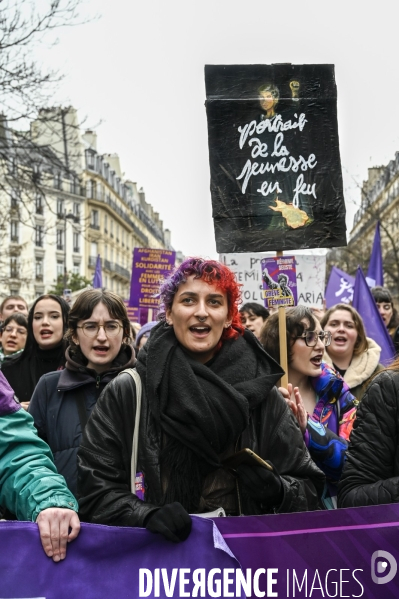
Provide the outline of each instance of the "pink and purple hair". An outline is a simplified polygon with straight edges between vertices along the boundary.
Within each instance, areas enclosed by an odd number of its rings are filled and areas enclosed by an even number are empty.
[[[231,321],[231,327],[224,329],[221,340],[235,339],[242,335],[244,330],[238,310],[238,306],[241,300],[240,286],[236,281],[234,273],[226,266],[217,261],[194,257],[186,259],[161,285],[160,290],[160,310],[158,316],[159,320],[166,320],[166,310],[171,309],[175,295],[181,283],[187,282],[188,277],[193,276],[198,279],[201,279],[210,285],[214,285],[227,295],[228,305],[228,317]]]

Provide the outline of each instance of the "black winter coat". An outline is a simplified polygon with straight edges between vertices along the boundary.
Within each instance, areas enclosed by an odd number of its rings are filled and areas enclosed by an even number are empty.
[[[94,371],[70,358],[68,348],[66,353],[67,365],[65,370],[49,373],[43,376],[39,381],[33,394],[29,408],[40,437],[47,442],[53,452],[55,464],[59,473],[63,475],[71,492],[76,496],[77,478],[77,453],[82,433],[82,424],[80,420],[77,402],[78,395],[82,395],[88,419],[104,387],[121,371],[134,365],[135,360],[131,346],[124,346],[124,349],[120,352],[109,370],[99,375]]]
[[[111,382],[99,399],[85,430],[78,454],[78,491],[81,518],[89,522],[123,526],[143,527],[147,517],[161,505],[163,495],[161,483],[160,462],[161,434],[148,407],[144,385],[140,418],[137,471],[144,474],[145,502],[131,493],[131,464],[132,442],[136,404],[134,383],[130,375],[122,374],[118,379]],[[271,461],[282,478],[284,490],[284,497],[278,512],[291,512],[318,509],[318,493],[323,492],[324,476],[311,459],[305,446],[297,423],[279,392],[274,387],[265,401],[252,411],[249,424],[241,436],[237,449],[249,447],[263,458]],[[263,509],[240,494],[242,514],[261,514]]]
[[[338,507],[351,507],[394,503],[399,502],[399,372],[387,370],[377,375],[367,390],[358,409],[355,423],[351,434],[346,463],[344,467],[339,486]]]

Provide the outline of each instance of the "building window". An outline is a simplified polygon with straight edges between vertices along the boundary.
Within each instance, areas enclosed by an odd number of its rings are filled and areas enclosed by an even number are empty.
[[[62,229],[57,229],[56,234],[57,251],[58,250],[64,250],[65,246],[65,239],[64,230]]]
[[[42,281],[43,279],[43,258],[36,258],[35,267],[35,276],[36,280]]]
[[[60,260],[57,260],[57,280],[60,276],[61,278],[64,274],[64,262]]]
[[[87,150],[86,153],[87,168],[94,170],[95,168],[95,155],[89,150]]]
[[[112,219],[110,219],[110,235],[112,239],[114,236],[114,232],[113,234],[114,228],[114,223]]]
[[[74,202],[73,205],[73,215],[75,216],[75,220],[79,220],[80,218],[80,203],[78,202]]]
[[[108,217],[106,214],[104,217],[104,233],[108,233]]]
[[[59,173],[55,175],[54,180],[54,188],[59,189],[57,190],[62,190],[62,178],[60,173]]]
[[[58,218],[62,218],[64,217],[65,209],[64,200],[62,199],[57,199],[57,216]]]
[[[39,193],[36,194],[35,203],[35,208],[36,214],[38,214],[42,215],[43,213],[43,198],[41,194]]]
[[[91,213],[91,219],[90,224],[91,228],[98,229],[99,229],[99,214],[98,210],[92,210]]]
[[[119,242],[119,234],[120,228],[119,230],[119,225],[117,225],[116,228],[116,241]]]
[[[35,228],[35,245],[38,247],[43,247],[44,234],[43,227],[42,225],[36,225]]]
[[[90,255],[96,257],[97,257],[98,253],[98,246],[97,242],[91,242],[91,251]]]
[[[11,221],[11,242],[19,243],[19,225],[18,221]]]
[[[122,247],[126,246],[125,245],[125,231],[126,230],[122,229]]]
[[[108,260],[108,247],[105,243],[104,248],[104,256],[105,260]]]
[[[18,259],[15,257],[11,257],[10,260],[10,277],[13,278],[18,278]]]
[[[80,263],[78,262],[74,262],[73,265],[73,274],[78,275],[80,275]]]
[[[16,190],[12,189],[11,192],[11,208],[14,209],[18,208],[19,203],[19,199],[18,194]]]
[[[73,232],[73,250],[75,253],[79,253],[80,251],[80,236],[79,232]]]

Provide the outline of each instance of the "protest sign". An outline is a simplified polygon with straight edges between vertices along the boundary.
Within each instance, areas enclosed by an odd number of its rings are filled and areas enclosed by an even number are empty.
[[[205,67],[206,101],[213,214],[217,251],[222,252],[256,252],[270,250],[331,247],[346,245],[345,210],[339,149],[336,104],[337,93],[333,65],[283,65],[209,65]]]
[[[297,304],[304,305],[311,307],[323,307],[323,302],[325,286],[325,269],[326,259],[325,255],[306,255],[296,254]],[[225,264],[235,273],[237,281],[243,285],[242,290],[242,298],[243,302],[255,302],[264,305],[263,293],[261,260],[271,255],[266,253],[231,253],[229,254],[220,254],[219,258],[221,262]]]
[[[158,295],[160,282],[172,272],[175,262],[175,258],[176,252],[162,249],[142,248],[134,248],[133,257],[132,274],[129,304],[131,307],[148,308],[158,308],[159,302]]]
[[[296,270],[295,257],[291,256],[280,256],[278,257],[270,257],[261,259],[263,288],[263,296],[266,308],[289,307],[295,306],[297,302],[297,291]]]

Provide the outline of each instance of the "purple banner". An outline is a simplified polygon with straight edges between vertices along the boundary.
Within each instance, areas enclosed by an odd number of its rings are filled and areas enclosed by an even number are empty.
[[[176,544],[166,540],[160,535],[136,528],[122,528],[83,524],[78,538],[68,546],[66,560],[55,564],[42,550],[36,524],[19,522],[0,522],[0,595],[1,599],[22,597],[26,599],[40,598],[47,599],[136,599],[140,597],[191,597],[197,585],[198,597],[222,596],[208,593],[208,587],[217,589],[224,571],[229,570],[230,578],[240,568],[212,521],[195,517],[191,534],[185,542]]]
[[[281,256],[264,258],[261,261],[263,288],[263,295],[265,307],[269,309],[281,306],[291,307],[297,304],[296,260],[294,256]]]
[[[325,296],[326,302],[326,307],[329,308],[339,303],[351,303],[353,298],[353,294],[355,279],[350,275],[336,267],[333,265],[330,275],[329,280],[327,284]]]
[[[396,599],[399,594],[399,575],[396,570],[399,559],[398,533],[399,529],[399,504],[370,507],[253,517],[217,518],[215,528],[211,521],[194,517],[192,533],[184,543],[174,544],[143,529],[123,528],[83,524],[79,538],[69,545],[66,561],[56,564],[45,556],[40,544],[37,525],[30,523],[0,521],[0,598],[97,599],[152,597],[275,597],[283,598],[360,597],[366,599]]]
[[[244,570],[251,567],[253,584],[259,571],[259,590],[252,585],[252,597],[277,597],[281,598],[362,597],[366,599],[396,599],[399,595],[399,575],[396,570],[399,559],[398,533],[399,529],[399,504],[378,506],[259,517],[237,518],[221,518],[217,520],[217,526]]]
[[[281,598],[360,597],[367,599],[396,599],[399,594],[399,575],[396,570],[399,559],[398,531],[399,527],[399,504],[361,508],[238,518],[216,518],[217,529],[210,520],[194,518],[192,533],[184,543],[174,544],[143,529],[102,526],[83,524],[79,537],[69,545],[66,560],[58,564],[46,557],[40,545],[37,525],[25,522],[0,522],[0,598],[14,597],[56,599],[102,599],[151,597],[277,597]]]
[[[129,306],[143,308],[158,308],[159,302],[158,295],[160,282],[172,272],[175,262],[175,258],[176,252],[162,249],[142,248],[134,248],[133,259],[131,284]]]

